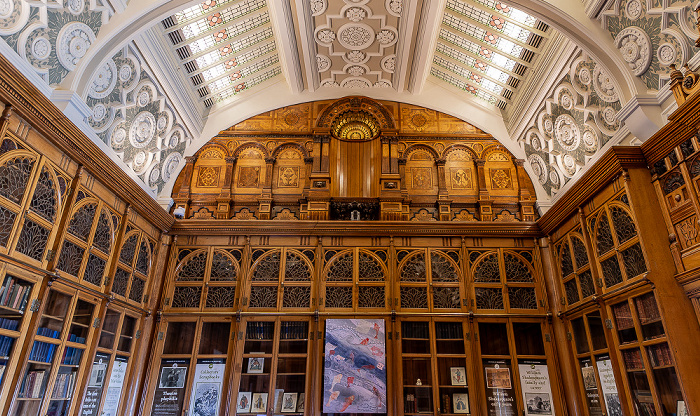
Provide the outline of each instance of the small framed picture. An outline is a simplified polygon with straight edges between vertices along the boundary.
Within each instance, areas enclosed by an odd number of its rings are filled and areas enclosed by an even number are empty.
[[[485,368],[486,374],[486,380],[487,388],[492,389],[511,389],[512,387],[509,368],[497,368],[494,367],[490,368]]]
[[[304,394],[303,392],[298,394],[297,407],[296,412],[299,413],[303,413],[305,410],[305,392]]]
[[[184,388],[186,377],[187,367],[178,367],[175,366],[171,367],[163,367],[161,371],[161,376],[160,381],[159,388]]]
[[[466,374],[465,367],[451,367],[450,369],[451,381],[451,385],[458,386],[466,386]]]
[[[453,411],[455,414],[464,413],[469,413],[469,398],[467,393],[454,393],[453,396]]]
[[[252,392],[239,392],[236,404],[236,413],[248,413],[250,412],[252,397]]]
[[[282,413],[292,413],[297,411],[297,393],[284,393],[283,397],[282,406]]]
[[[265,413],[267,410],[267,405],[268,393],[254,393],[252,396],[252,400],[250,412],[253,413]]]
[[[247,373],[263,373],[264,365],[264,357],[252,357],[247,360],[249,361],[248,362]]]

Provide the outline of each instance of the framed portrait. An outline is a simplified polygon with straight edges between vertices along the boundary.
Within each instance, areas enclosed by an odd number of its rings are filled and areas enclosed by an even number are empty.
[[[100,387],[104,382],[105,376],[107,369],[107,364],[102,362],[93,364],[93,366],[88,384],[89,386],[94,387]]]
[[[597,389],[597,384],[594,367],[589,366],[587,367],[581,367],[582,377],[585,390],[593,390]]]
[[[303,392],[298,394],[297,407],[296,412],[299,413],[303,413],[305,410],[305,395]]]
[[[236,404],[236,413],[249,413],[250,411],[252,399],[252,392],[239,392]]]
[[[162,368],[161,376],[160,381],[159,388],[184,388],[185,383],[186,379],[186,375],[187,367],[166,367]]]
[[[267,405],[268,393],[254,393],[252,396],[252,400],[250,412],[253,413],[265,413],[267,410]]]
[[[451,385],[456,386],[466,386],[466,374],[465,367],[451,367],[450,370],[451,381]]]
[[[469,398],[467,393],[454,393],[453,396],[453,411],[455,414],[464,413],[469,413]]]
[[[297,393],[283,393],[282,408],[281,413],[292,413],[297,411]]]
[[[492,389],[511,389],[512,385],[510,375],[510,368],[485,368],[486,374],[487,388]]]
[[[264,357],[250,357],[252,358],[248,358],[247,374],[248,373],[263,373],[264,365]]]

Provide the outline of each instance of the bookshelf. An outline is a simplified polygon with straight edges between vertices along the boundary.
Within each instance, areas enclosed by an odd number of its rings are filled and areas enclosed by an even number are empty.
[[[620,354],[631,393],[632,405],[637,413],[644,416],[665,415],[675,412],[678,401],[684,400],[676,374],[675,361],[667,342],[664,325],[656,301],[654,292],[648,292],[628,299],[611,306],[611,311],[615,319],[617,340],[620,345]]]
[[[28,303],[34,286],[33,281],[16,277],[11,274],[5,274],[2,285],[0,288],[0,386],[2,386],[8,367],[11,362],[15,348],[14,348],[22,334]]]

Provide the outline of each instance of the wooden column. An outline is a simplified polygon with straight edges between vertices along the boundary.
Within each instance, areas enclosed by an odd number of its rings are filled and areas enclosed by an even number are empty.
[[[330,145],[330,136],[326,134],[318,134],[314,136],[314,157],[313,168],[311,176],[311,186],[307,200],[308,219],[313,220],[329,220],[330,196],[330,176],[329,169],[330,163],[329,159]]]
[[[439,213],[439,221],[447,221],[451,220],[451,203],[452,201],[447,198],[449,197],[446,182],[446,173],[445,171],[446,159],[437,159],[435,162],[437,168],[438,182],[438,201],[437,201]]]
[[[216,219],[228,219],[230,216],[231,204],[232,200],[231,195],[232,182],[233,172],[237,158],[235,157],[226,157],[226,167],[224,181],[221,191],[217,199],[217,206]]]
[[[262,220],[267,220],[271,219],[272,191],[272,181],[275,159],[276,158],[266,158],[265,161],[266,162],[265,177],[262,194],[258,201],[259,206],[258,209],[258,218]]]
[[[186,162],[182,175],[182,181],[176,196],[173,199],[175,208],[182,207],[185,209],[185,218],[190,217],[190,194],[191,184],[194,167],[196,160],[196,156],[190,156],[185,158]]]
[[[515,159],[514,162],[517,173],[516,178],[519,191],[518,198],[520,206],[521,221],[535,221],[535,202],[532,200],[530,192],[525,185],[530,181],[524,168],[524,159]]]
[[[12,106],[8,104],[9,105],[6,105],[0,117],[0,144],[6,133],[9,125],[9,120],[12,113]]]
[[[477,175],[479,190],[479,195],[478,200],[480,221],[492,221],[493,219],[492,201],[490,199],[489,193],[486,184],[485,163],[485,159],[476,159],[475,164],[477,168]]]

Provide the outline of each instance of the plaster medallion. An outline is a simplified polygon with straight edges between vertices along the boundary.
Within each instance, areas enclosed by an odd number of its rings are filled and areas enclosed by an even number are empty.
[[[574,101],[571,93],[568,89],[564,89],[561,94],[560,97],[560,104],[567,110],[572,110],[574,105]]]
[[[154,116],[150,112],[142,111],[141,113],[137,114],[132,123],[129,133],[129,138],[132,145],[137,148],[142,148],[147,146],[153,138],[156,130],[156,121]]]
[[[636,76],[642,75],[648,69],[651,62],[652,55],[651,50],[651,42],[647,34],[640,28],[633,26],[626,28],[619,32],[615,39],[615,44],[622,54],[623,59],[627,62]]]
[[[375,82],[374,87],[379,88],[390,88],[391,86],[391,85],[388,81],[382,80],[378,80],[380,81]]]
[[[160,130],[164,130],[167,125],[167,118],[164,114],[163,116],[160,116],[157,121],[157,129]]]
[[[565,154],[562,158],[562,166],[565,174],[569,177],[573,176],[575,174],[576,170],[576,162],[574,158],[569,154]]]
[[[347,73],[352,76],[357,77],[361,76],[365,74],[365,70],[362,66],[354,65],[356,66],[352,66],[347,69]]]
[[[393,29],[387,28],[383,28],[378,34],[377,32],[376,38],[379,43],[384,46],[389,46],[395,43],[398,37],[396,33]]]
[[[136,99],[137,104],[141,107],[145,106],[149,104],[151,99],[150,94],[147,88],[142,88],[137,95],[137,101]]]
[[[72,14],[77,15],[81,14],[83,10],[85,5],[83,0],[69,0],[65,3],[67,8]]]
[[[340,86],[337,82],[332,79],[327,79],[321,82],[321,86],[326,87],[338,87]]]
[[[131,79],[132,75],[132,70],[131,66],[127,64],[123,64],[119,69],[119,77],[120,81],[124,82],[124,83],[129,81]]]
[[[541,142],[539,137],[536,133],[532,133],[530,136],[530,144],[534,150],[539,151],[542,147]]]
[[[74,70],[78,62],[86,53],[88,49],[95,40],[95,34],[89,26],[80,22],[73,22],[64,26],[59,33],[57,44],[57,53],[59,61],[64,67],[70,71]]]
[[[596,92],[600,98],[604,101],[609,103],[616,102],[619,100],[618,94],[615,90],[614,84],[612,79],[600,66],[596,66],[593,73],[593,85]]]
[[[113,90],[116,85],[117,79],[117,69],[114,61],[110,59],[102,65],[94,76],[88,92],[88,94],[91,98],[100,99],[107,97]]]
[[[317,66],[318,72],[324,72],[331,68],[331,62],[330,60],[327,56],[319,54],[316,56]]]
[[[549,174],[549,179],[551,183],[554,187],[558,188],[560,184],[560,179],[558,173],[553,169],[552,169]]]
[[[326,45],[330,44],[336,39],[336,35],[332,30],[328,29],[321,29],[323,30],[319,30],[316,34],[317,41],[322,44],[326,44]]]
[[[396,60],[396,56],[394,55],[390,55],[385,57],[384,57],[381,62],[381,66],[383,70],[390,73],[394,73],[395,69]]]
[[[403,0],[386,0],[385,3],[385,7],[387,11],[388,12],[396,17],[401,17],[403,5]]]
[[[545,163],[541,156],[537,154],[532,154],[527,158],[530,164],[532,169],[540,184],[545,184],[547,181],[547,168]]]
[[[606,106],[602,111],[603,118],[606,123],[610,125],[613,125],[617,123],[616,113],[615,109],[609,106]]]
[[[52,49],[50,41],[44,37],[37,37],[32,43],[31,50],[33,57],[38,60],[44,60],[48,58],[50,54]]]
[[[372,84],[367,80],[363,78],[351,78],[349,77],[342,81],[342,82],[341,86],[345,88],[369,88]]]
[[[0,17],[1,19],[5,19],[10,18],[13,13],[14,9],[14,1],[12,0],[0,0]]]
[[[578,77],[580,82],[584,85],[590,85],[592,80],[592,76],[590,71],[588,67],[583,67],[579,70]]]
[[[366,59],[367,57],[365,53],[361,51],[357,50],[353,50],[348,52],[347,52],[345,56],[346,60],[352,63],[363,63]]]
[[[143,167],[147,159],[147,156],[145,152],[141,151],[135,155],[135,156],[133,160],[134,170],[138,173]]]
[[[628,0],[625,8],[628,19],[634,20],[638,19],[642,14],[642,3],[638,0]]]
[[[591,128],[586,128],[582,136],[582,140],[584,145],[585,150],[589,152],[593,152],[597,150],[598,146],[598,141],[597,134]]]
[[[156,165],[151,171],[149,175],[149,179],[151,186],[155,186],[157,182],[160,177],[160,171],[158,167]]]
[[[171,175],[175,170],[183,157],[178,153],[174,152],[167,156],[163,164],[162,169],[162,173],[161,175],[164,182],[169,182]]]
[[[113,131],[111,140],[112,142],[112,147],[116,149],[120,148],[125,142],[126,137],[127,135],[126,131],[123,127],[119,127]]]
[[[543,124],[545,132],[551,135],[553,133],[554,127],[552,120],[548,117],[546,117],[543,122]]]
[[[181,134],[179,130],[176,130],[172,133],[171,133],[170,137],[167,142],[169,148],[174,149],[180,142],[181,138]]]
[[[338,38],[339,43],[344,47],[348,49],[359,50],[369,47],[374,42],[374,31],[370,26],[360,23],[348,23],[350,24],[343,25],[338,32],[339,33]]]
[[[347,9],[345,13],[345,17],[349,20],[353,22],[359,22],[366,18],[367,16],[367,12],[363,9],[359,7],[352,7]]]
[[[555,136],[558,142],[563,149],[570,151],[577,149],[580,143],[581,134],[574,118],[568,114],[562,114],[556,118],[555,125]]]
[[[103,104],[99,103],[93,107],[93,113],[92,117],[94,121],[98,122],[104,119],[107,113],[107,109],[106,108]]]
[[[312,16],[317,16],[323,14],[327,8],[327,1],[325,0],[310,0],[310,3]]]
[[[660,45],[657,51],[657,56],[661,64],[667,66],[675,62],[677,54],[676,49],[671,43],[665,43]]]

